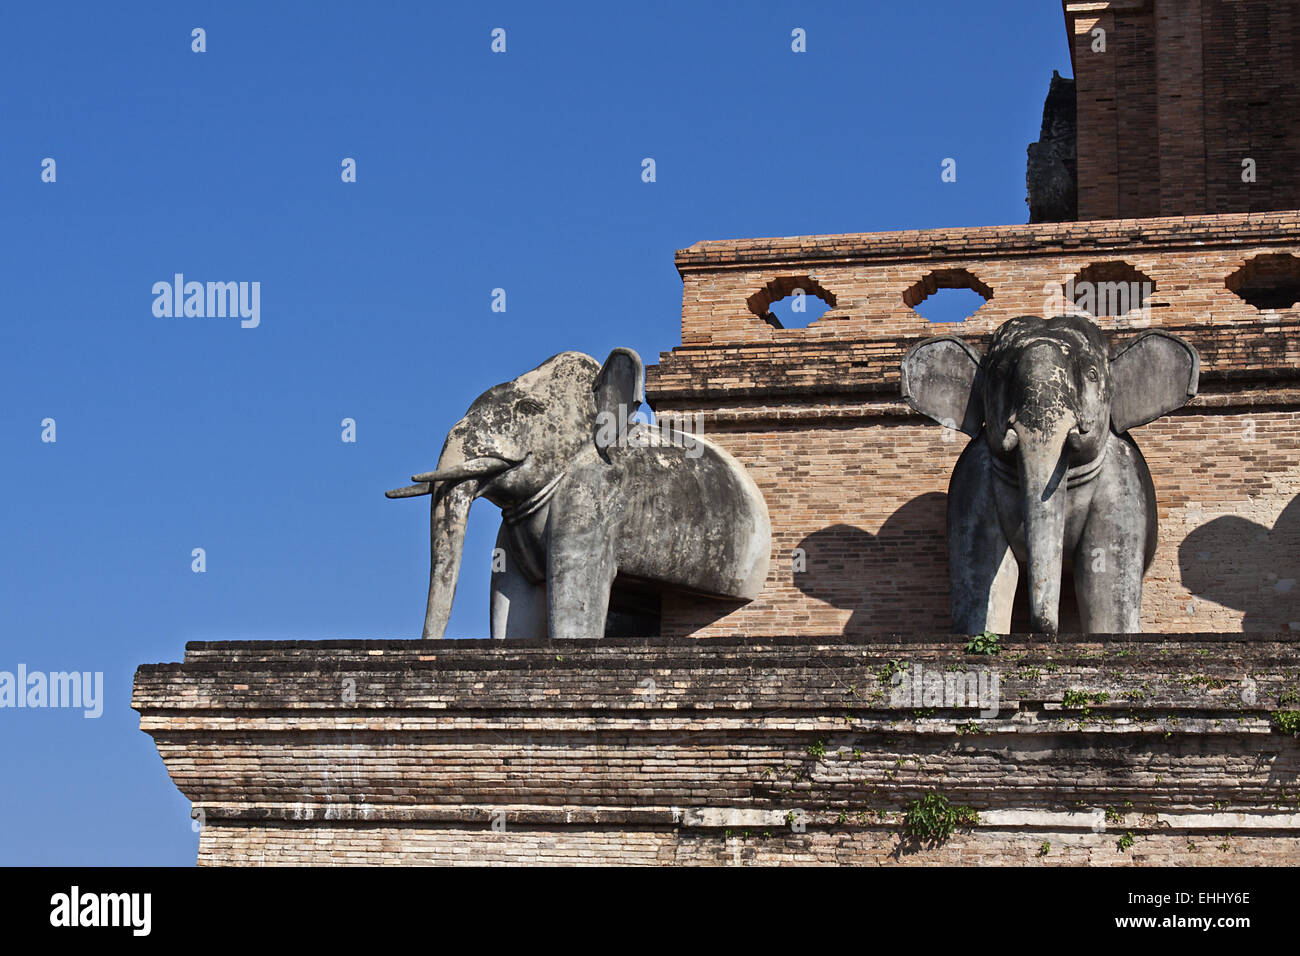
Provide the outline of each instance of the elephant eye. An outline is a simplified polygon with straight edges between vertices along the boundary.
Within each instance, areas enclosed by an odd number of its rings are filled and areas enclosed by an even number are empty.
[[[544,406],[539,402],[533,399],[526,398],[519,401],[517,407],[523,412],[529,414],[538,414],[545,411]]]
[[[1097,382],[1099,378],[1099,374],[1096,368],[1090,366],[1086,372],[1087,379],[1091,382]]]

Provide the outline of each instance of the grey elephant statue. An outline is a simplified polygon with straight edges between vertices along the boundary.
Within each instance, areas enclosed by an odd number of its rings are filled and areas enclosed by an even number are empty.
[[[670,589],[741,602],[756,598],[766,579],[771,533],[766,503],[751,477],[731,455],[696,434],[629,421],[643,400],[643,365],[631,349],[615,349],[603,365],[580,352],[561,352],[527,373],[484,392],[450,430],[435,471],[412,476],[416,485],[387,492],[389,498],[431,495],[431,569],[423,638],[443,637],[458,578],[470,503],[482,496],[503,509],[491,580],[490,625],[493,638],[600,638],[606,633],[612,589],[655,597]]]
[[[1020,564],[1027,568],[1030,622],[1034,633],[1058,632],[1062,572],[1071,561],[1082,628],[1089,633],[1140,632],[1142,581],[1158,541],[1156,499],[1149,468],[1128,432],[1186,404],[1197,392],[1200,362],[1196,349],[1179,337],[1156,329],[1139,334],[1109,359],[1106,339],[1094,323],[1081,316],[1012,318],[995,331],[985,357],[956,336],[942,336],[917,343],[902,360],[902,395],[911,408],[973,437],[957,461],[950,481],[947,520],[953,627],[955,634],[1008,633]]]

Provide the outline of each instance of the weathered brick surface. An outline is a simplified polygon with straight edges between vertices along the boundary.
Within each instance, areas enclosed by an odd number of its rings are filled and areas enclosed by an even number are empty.
[[[676,255],[684,281],[683,342],[647,371],[647,394],[657,411],[700,415],[705,434],[743,460],[766,495],[773,523],[773,550],[767,586],[758,601],[737,610],[675,595],[664,600],[664,634],[880,634],[907,629],[940,630],[949,625],[945,515],[948,478],[966,439],[912,413],[899,399],[899,362],[908,348],[928,335],[956,333],[983,349],[993,329],[1013,315],[1049,313],[1045,293],[1096,262],[1128,262],[1156,283],[1146,314],[1097,319],[1116,348],[1146,327],[1161,327],[1190,339],[1202,356],[1201,394],[1186,408],[1133,432],[1152,469],[1158,500],[1161,543],[1146,582],[1143,628],[1154,631],[1285,630],[1300,623],[1300,512],[1285,513],[1300,490],[1300,310],[1258,310],[1227,289],[1226,282],[1243,264],[1266,252],[1300,252],[1300,212],[1286,212],[698,243]],[[903,293],[932,271],[964,268],[988,286],[993,297],[966,322],[937,327],[904,305]],[[749,311],[753,293],[792,276],[808,276],[835,297],[836,307],[806,329],[776,329]],[[1062,627],[1078,626],[1067,581]]]
[[[1108,833],[1051,830],[957,833],[940,849],[917,849],[901,842],[895,830],[838,827],[797,834],[756,830],[697,834],[667,830],[618,830],[490,831],[456,828],[299,826],[241,827],[217,824],[204,829],[200,842],[200,862],[205,865],[243,866],[370,865],[400,861],[406,865],[520,866],[542,861],[549,865],[781,865],[1027,866],[1040,865],[1109,866],[1294,866],[1300,859],[1300,838],[1289,836],[1252,837],[1235,834],[1175,834],[1134,830],[1135,843],[1126,851],[1118,847],[1120,831]]]
[[[1282,0],[1066,0],[1065,11],[1077,88],[1079,216],[1082,220],[1300,208],[1300,129],[1294,120],[1300,113],[1300,5]],[[1242,159],[1256,160],[1256,182],[1242,182]],[[1105,30],[1105,50],[1094,50],[1094,30]]]
[[[682,345],[799,345],[820,339],[881,339],[935,334],[935,326],[904,304],[903,293],[935,269],[966,269],[992,291],[992,298],[962,325],[963,334],[988,333],[1007,319],[1020,314],[1044,314],[1051,295],[1085,267],[1101,262],[1126,262],[1154,280],[1149,325],[1255,325],[1283,317],[1300,318],[1295,310],[1264,315],[1226,289],[1226,277],[1261,252],[1300,254],[1300,210],[1268,213],[979,227],[839,235],[699,242],[677,253],[676,262],[684,282]],[[750,311],[749,297],[783,276],[809,276],[834,296],[837,305],[805,329],[775,329]],[[1137,328],[1130,320],[1100,320],[1104,328]]]
[[[137,674],[133,701],[177,785],[203,814],[200,863],[462,862],[797,863],[1024,862],[1047,839],[1056,849],[1042,863],[1300,862],[1300,743],[1274,729],[1269,715],[1300,691],[1300,641],[1286,633],[1259,640],[1227,635],[1043,641],[1011,639],[999,657],[965,655],[951,638],[897,636],[876,642],[802,638],[565,642],[239,642],[190,645],[184,664],[145,665]],[[905,806],[932,789],[979,812],[979,824],[939,847],[916,847],[900,836]],[[954,683],[966,672],[998,677],[997,701],[895,695],[891,675],[920,669]],[[1115,845],[1124,831],[1138,840],[1128,854]]]

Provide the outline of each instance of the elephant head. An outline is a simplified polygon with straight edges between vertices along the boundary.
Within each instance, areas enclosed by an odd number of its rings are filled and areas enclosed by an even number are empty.
[[[417,484],[385,493],[390,498],[431,495],[431,569],[424,638],[440,638],[445,631],[458,579],[470,504],[481,496],[504,508],[517,508],[553,489],[580,453],[597,446],[597,436],[605,434],[610,416],[624,423],[643,401],[643,363],[635,351],[616,348],[602,366],[582,352],[562,352],[513,380],[496,386],[481,394],[448,433],[435,471],[412,476]]]
[[[947,336],[925,340],[909,350],[902,364],[902,395],[911,407],[949,427],[986,441],[993,465],[1018,486],[1025,541],[1031,620],[1035,631],[1056,631],[1067,508],[1067,487],[1087,478],[1100,465],[1112,433],[1120,436],[1185,404],[1196,393],[1200,363],[1196,351],[1180,337],[1158,330],[1143,332],[1109,359],[1106,341],[1099,327],[1083,316],[1061,316],[1047,320],[1023,315],[1005,322],[994,334],[985,357],[959,338]]]

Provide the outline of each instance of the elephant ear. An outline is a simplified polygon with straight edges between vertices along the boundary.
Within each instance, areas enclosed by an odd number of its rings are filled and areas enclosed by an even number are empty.
[[[914,409],[947,427],[959,430],[973,437],[979,432],[983,419],[983,410],[980,395],[980,356],[969,344],[954,336],[942,336],[924,340],[911,348],[901,362],[901,379],[902,397]]]
[[[641,358],[633,349],[617,348],[612,351],[597,375],[593,387],[597,417],[594,427],[598,432],[602,427],[602,423],[628,421],[644,400],[644,368]],[[621,405],[624,409],[621,416],[619,409]]]
[[[1161,330],[1151,330],[1140,335],[1127,344],[1110,361],[1110,372],[1113,390],[1111,417],[1113,430],[1120,435],[1134,428],[1152,421],[1184,405],[1197,394],[1200,366],[1199,355],[1191,344],[1180,337]]]

